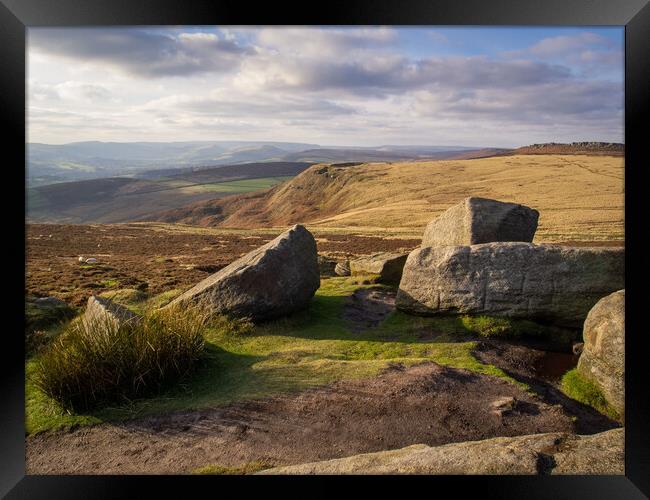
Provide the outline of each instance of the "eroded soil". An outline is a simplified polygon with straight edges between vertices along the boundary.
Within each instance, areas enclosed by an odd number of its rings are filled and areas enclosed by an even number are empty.
[[[395,304],[396,290],[384,287],[374,287],[372,288],[360,289],[354,292],[348,299],[344,309],[343,316],[347,323],[350,330],[356,333],[360,333],[366,330],[377,326],[394,310]]]
[[[504,380],[463,370],[446,368],[431,362],[408,368],[398,365],[373,378],[341,382],[291,395],[242,403],[218,409],[178,413],[121,424],[104,424],[74,431],[37,434],[27,439],[27,472],[31,474],[96,473],[107,474],[152,473],[185,473],[208,464],[234,466],[253,461],[263,461],[271,465],[292,464],[348,456],[360,453],[399,448],[418,443],[433,445],[494,437],[557,431],[575,432],[575,424],[562,407],[548,404]],[[492,407],[495,400],[514,397],[514,406],[511,411],[499,412]]]

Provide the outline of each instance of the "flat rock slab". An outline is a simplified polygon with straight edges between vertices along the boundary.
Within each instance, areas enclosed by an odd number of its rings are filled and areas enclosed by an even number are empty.
[[[104,324],[108,321],[113,323],[116,327],[127,322],[137,322],[142,318],[123,306],[103,297],[91,296],[88,300],[86,309],[82,320],[88,325],[100,324]]]
[[[453,206],[428,224],[425,230],[422,241],[422,247],[435,246],[449,246],[470,245],[493,242],[506,242],[511,241],[532,242],[538,224],[539,212],[523,205],[476,197],[469,197],[458,204]]]
[[[277,474],[442,474],[455,475],[460,474],[483,475],[586,474],[624,474],[624,429],[614,429],[590,436],[561,433],[549,433],[510,437],[501,437],[477,441],[464,442],[432,447],[421,444],[395,450],[364,454],[338,459],[270,469],[257,473],[270,475]]]
[[[311,299],[320,285],[319,268],[316,243],[311,233],[303,225],[295,225],[270,242],[245,255],[202,281],[170,303],[167,308],[189,303],[204,303],[213,314],[224,314],[239,317],[248,317],[255,321],[281,317],[307,307]]]
[[[624,287],[624,250],[619,248],[580,248],[538,245],[528,243],[508,242],[452,247],[428,247],[414,250],[408,257],[396,299],[396,307],[405,312],[422,315],[455,314],[493,315],[552,322],[566,327],[581,327],[589,311],[599,299]]]
[[[358,258],[350,261],[350,272],[352,276],[358,275],[371,274],[379,275],[378,282],[397,286],[400,281],[405,263],[408,256],[408,252],[402,253],[378,253],[368,256]]]
[[[585,321],[583,333],[584,343],[583,351],[578,362],[578,371],[587,378],[593,381],[598,385],[606,399],[619,413],[623,418],[624,414],[625,392],[625,290],[620,290],[609,295],[598,301],[589,313]]]

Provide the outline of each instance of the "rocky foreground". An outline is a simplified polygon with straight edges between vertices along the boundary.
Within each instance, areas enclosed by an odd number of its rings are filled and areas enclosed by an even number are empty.
[[[483,475],[586,474],[602,475],[624,474],[624,429],[614,429],[590,436],[561,433],[550,433],[511,437],[503,437],[431,447],[424,445],[415,445],[400,449],[359,455],[338,459],[270,469],[257,474],[433,474],[451,475],[458,474]]]

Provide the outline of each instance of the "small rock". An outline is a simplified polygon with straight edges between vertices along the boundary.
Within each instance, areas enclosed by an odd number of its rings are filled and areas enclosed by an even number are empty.
[[[351,274],[349,261],[346,261],[348,260],[337,263],[335,267],[335,273],[339,276],[350,276]]]
[[[512,411],[515,407],[517,402],[514,397],[505,396],[493,401],[490,405],[492,409],[492,412],[501,416]]]

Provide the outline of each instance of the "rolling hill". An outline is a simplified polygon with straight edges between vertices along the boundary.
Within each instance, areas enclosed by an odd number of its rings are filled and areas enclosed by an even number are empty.
[[[187,168],[204,167],[211,168],[255,162],[309,162],[366,161],[394,161],[423,158],[437,159],[450,158],[473,151],[478,148],[458,146],[406,146],[352,147],[329,146],[325,147],[314,144],[282,142],[208,141],[180,142],[143,142],[123,143],[94,141],[56,145],[29,143],[27,149],[27,183],[31,187],[64,182],[121,176],[142,177],[149,178],[161,175],[168,175],[165,170],[177,172]]]
[[[29,222],[59,222],[74,223],[97,222],[107,223],[131,221],[155,212],[234,193],[242,193],[266,189],[293,177],[312,164],[304,162],[270,162],[202,169],[183,169],[164,177],[160,176],[150,179],[142,179],[122,177],[97,179],[53,184],[29,188],[27,192],[27,218]]]
[[[344,166],[316,164],[289,181],[278,185],[267,191],[244,194],[195,203],[185,207],[161,212],[144,220],[236,228],[276,227],[302,222],[315,228],[388,234],[420,234],[429,220],[465,197],[473,195],[526,204],[539,210],[541,214],[536,241],[595,240],[622,240],[624,236],[624,159],[619,156],[591,155],[546,155],[495,156],[478,159],[355,164]]]

